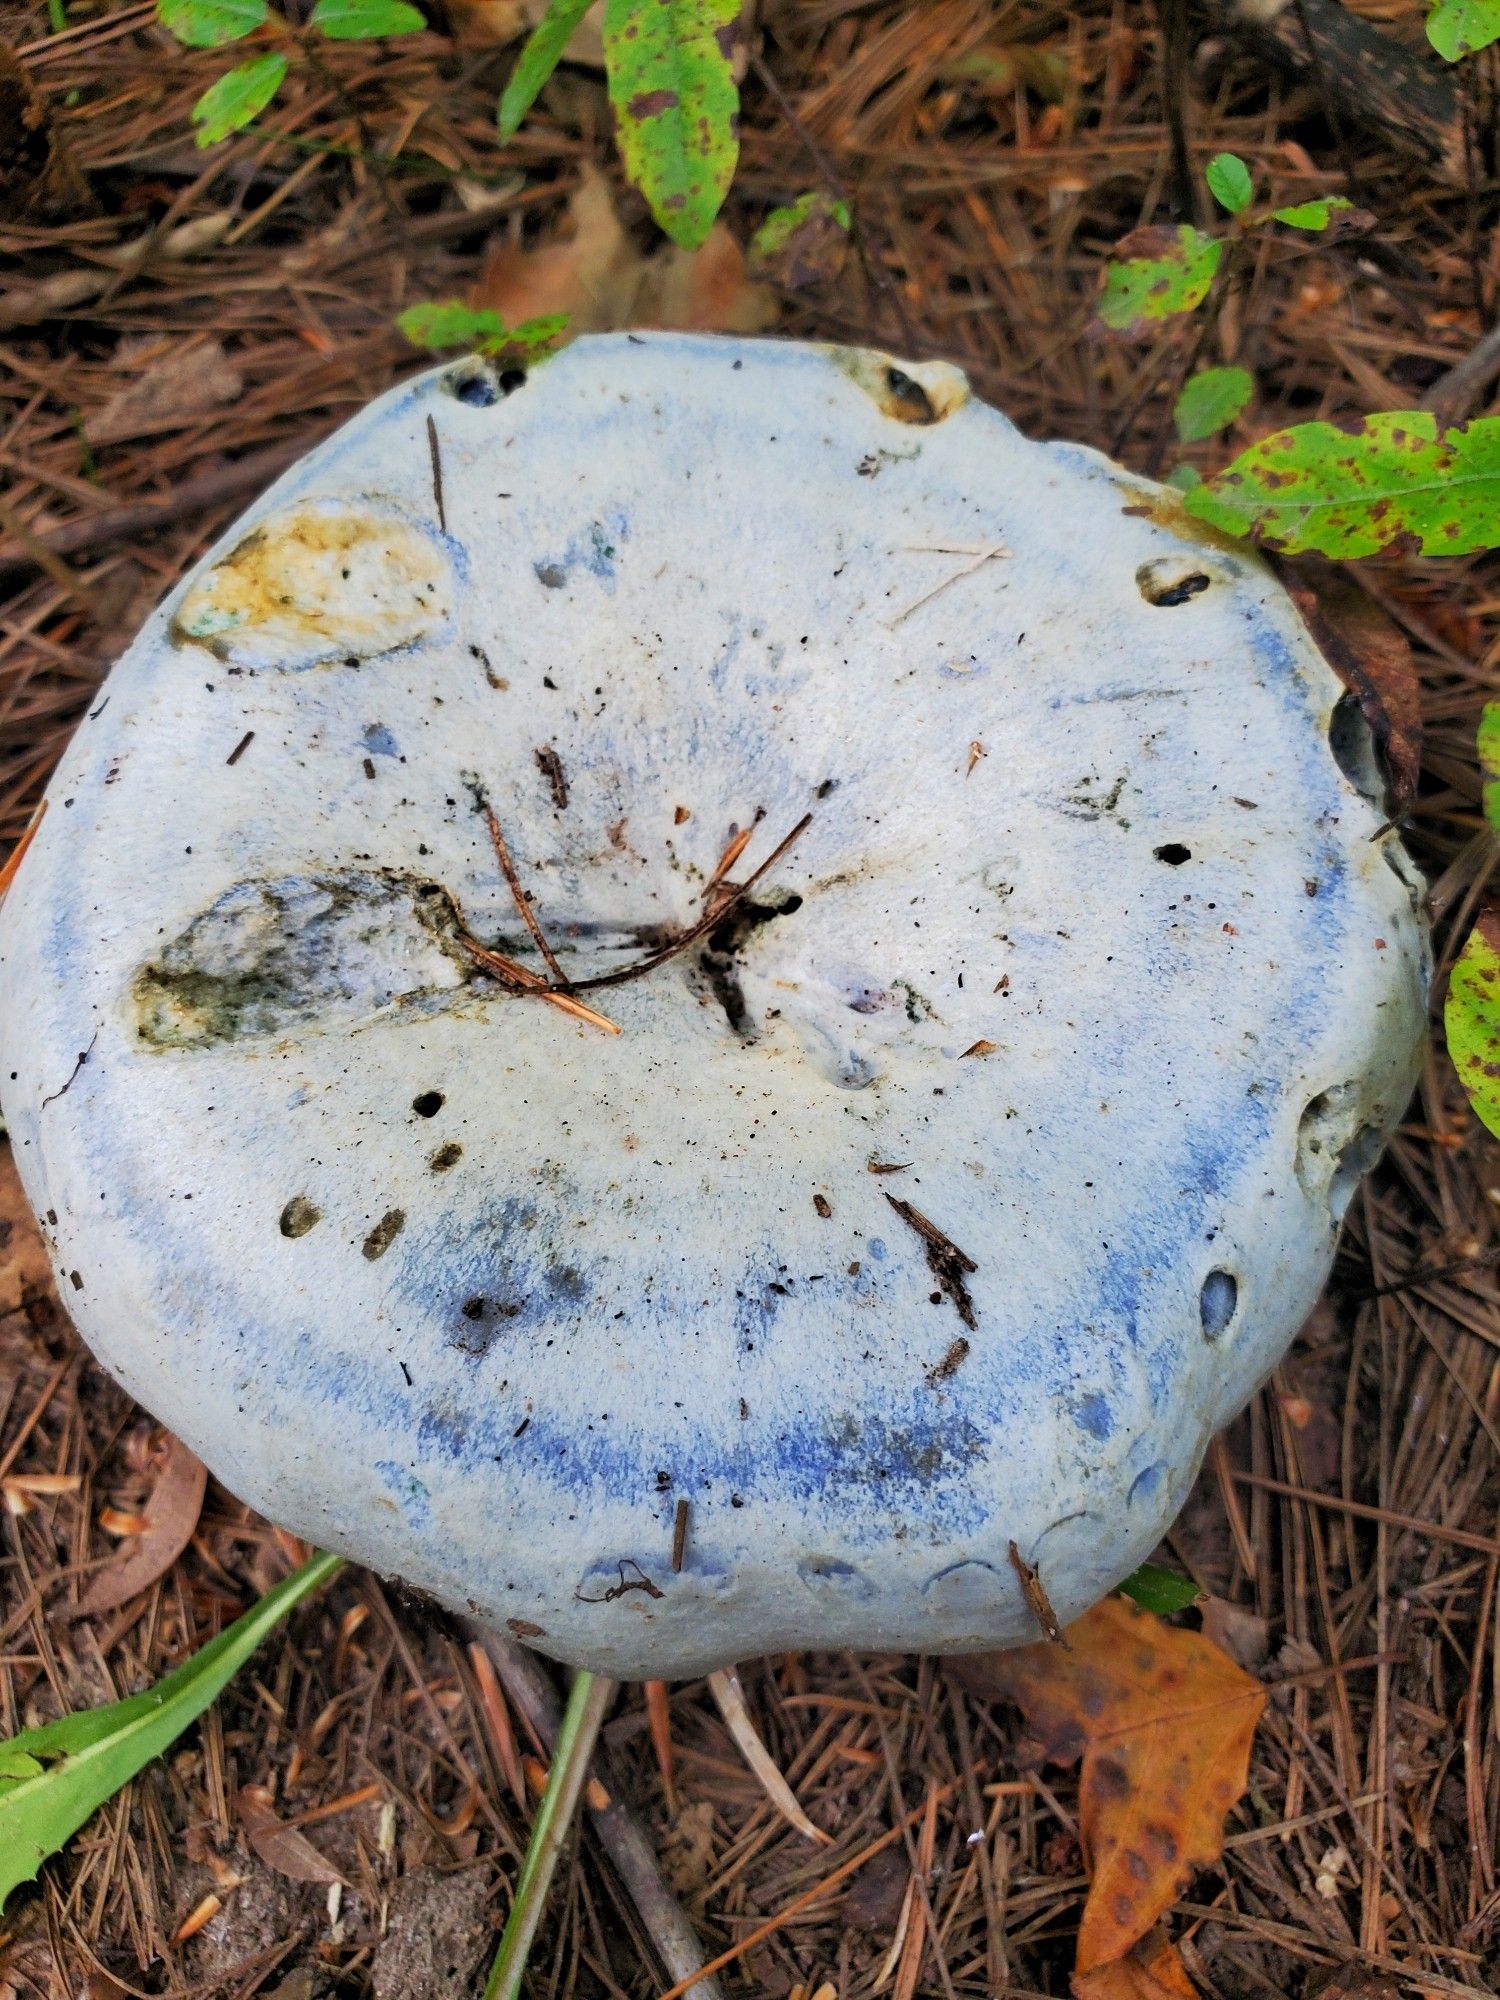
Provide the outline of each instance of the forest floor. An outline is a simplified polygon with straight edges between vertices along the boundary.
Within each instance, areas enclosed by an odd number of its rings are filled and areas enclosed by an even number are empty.
[[[719,234],[695,261],[665,246],[621,176],[598,70],[567,66],[512,144],[497,145],[493,103],[515,53],[518,0],[429,6],[434,30],[376,47],[330,43],[254,131],[204,154],[190,143],[188,107],[227,59],[179,49],[140,0],[68,0],[60,28],[41,1],[8,0],[0,29],[25,68],[0,64],[0,849],[19,836],[74,725],[148,611],[273,474],[421,360],[392,324],[410,302],[462,294],[509,312],[570,310],[576,323],[746,327],[951,358],[1030,435],[1085,440],[1141,471],[1222,463],[1234,439],[1176,447],[1170,405],[1194,354],[1178,329],[1114,343],[1089,330],[1103,265],[1118,237],[1203,201],[1172,164],[1178,117],[1196,191],[1210,155],[1232,149],[1277,203],[1346,192],[1376,220],[1364,233],[1263,237],[1198,352],[1252,369],[1258,390],[1235,435],[1448,398],[1453,417],[1482,414],[1492,389],[1448,374],[1495,321],[1500,284],[1490,58],[1453,77],[1426,47],[1416,0],[1358,0],[1419,73],[1457,92],[1447,141],[1423,133],[1185,12],[1167,109],[1158,17],[1123,0],[767,0],[754,15],[739,170]],[[1500,1991],[1500,1313],[1500,1161],[1435,1049],[1399,1137],[1352,1205],[1329,1290],[1272,1380],[1220,1439],[1162,1555],[1208,1594],[1215,1631],[1271,1689],[1223,1861],[1199,1876],[1171,1920],[1191,1977],[1211,2000],[1306,1994],[1353,1958],[1374,1994]],[[349,1569],[274,1636],[198,1728],[108,1805],[4,1920],[0,1995],[458,1996],[475,1988],[529,1821],[504,1784],[484,1688],[461,1636],[421,1604]],[[726,1970],[726,1994],[944,1995],[1065,1994],[1085,1884],[1074,1773],[1034,1766],[1016,1712],[965,1693],[937,1659],[810,1654],[741,1664],[755,1725],[831,1848],[813,1848],[780,1818],[741,1761],[703,1684],[669,1690],[675,1796],[670,1810],[640,1688],[626,1688],[605,1733],[624,1786],[708,1952],[720,1952],[935,1792],[931,1937],[916,1969],[891,1964],[911,1858],[901,1843]],[[287,1571],[298,1549],[212,1482],[187,1553],[149,1591],[102,1620],[59,1617],[129,1529],[151,1478],[150,1423],[76,1342],[9,1181],[0,1233],[0,1731],[147,1685]],[[1363,563],[1360,579],[1412,643],[1424,695],[1423,778],[1407,836],[1431,884],[1438,995],[1496,856],[1481,818],[1473,733],[1482,701],[1500,691],[1500,567],[1490,558]],[[652,1995],[664,1986],[634,1910],[589,1835],[573,1844],[536,1958],[535,1993]],[[770,206],[833,183],[854,202],[855,252],[765,288],[747,282],[740,250]],[[264,1784],[348,1885],[293,1880],[248,1842],[236,1800]],[[955,60],[976,49],[1031,52],[1011,79]],[[981,1792],[987,1866],[966,1845]],[[13,107],[43,118],[23,144]]]

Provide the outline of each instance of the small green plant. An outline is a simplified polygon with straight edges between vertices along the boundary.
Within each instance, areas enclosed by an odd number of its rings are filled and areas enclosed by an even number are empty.
[[[1500,0],[1438,0],[1427,17],[1426,30],[1430,45],[1449,62],[1456,63],[1465,56],[1486,48],[1500,37]]]
[[[1187,514],[1225,535],[1254,539],[1285,555],[1314,554],[1342,562],[1400,549],[1425,556],[1460,556],[1500,546],[1500,417],[1478,418],[1460,427],[1442,428],[1430,411],[1378,411],[1350,429],[1319,420],[1290,426],[1257,440],[1208,478],[1182,464],[1167,476]],[[1137,230],[1119,246],[1127,255],[1107,268],[1098,320],[1113,330],[1132,334],[1201,306],[1228,274],[1247,234],[1274,223],[1308,232],[1325,231],[1349,202],[1332,196],[1272,210],[1257,210],[1252,175],[1235,155],[1221,154],[1206,169],[1207,186],[1231,220],[1227,234],[1211,235],[1190,226]],[[1500,904],[1483,911],[1455,963],[1444,1008],[1450,1057],[1481,1122],[1500,1136]],[[1220,431],[1246,407],[1254,385],[1243,369],[1211,368],[1190,376],[1176,397],[1173,414],[1180,439],[1191,443]],[[1500,37],[1500,0],[1441,0],[1428,19],[1429,38],[1450,59]],[[1500,838],[1500,702],[1487,706],[1478,738],[1486,819]]]
[[[1164,1617],[1186,1609],[1202,1601],[1203,1593],[1190,1579],[1161,1565],[1147,1563],[1136,1570],[1119,1585],[1119,1590],[1143,1608]]]
[[[626,172],[645,197],[658,224],[674,242],[690,250],[704,243],[730,186],[737,162],[739,93],[730,61],[740,0],[605,0],[603,39],[607,86]],[[562,56],[572,34],[588,8],[589,0],[553,0],[528,40],[499,102],[497,117],[501,139],[513,136]]]
[[[106,1706],[67,1715],[0,1743],[0,1909],[14,1888],[34,1878],[40,1868],[99,1808],[154,1758],[162,1754],[210,1703],[274,1628],[302,1599],[329,1579],[342,1564],[339,1557],[321,1552],[265,1595],[256,1605],[151,1689]]]
[[[217,48],[264,31],[277,44],[247,57],[221,76],[200,95],[190,113],[198,147],[209,147],[250,124],[274,99],[295,59],[310,60],[310,43],[318,35],[334,40],[374,40],[415,32],[426,27],[425,17],[407,0],[316,0],[304,34],[296,30],[264,0],[158,0],[158,20],[180,41],[192,48]]]
[[[1245,161],[1225,152],[1209,162],[1205,176],[1211,195],[1230,218],[1228,230],[1215,235],[1187,223],[1174,226],[1151,225],[1132,232],[1118,247],[1124,256],[1106,266],[1104,289],[1097,310],[1099,322],[1114,333],[1136,333],[1150,329],[1151,323],[1192,311],[1205,302],[1222,271],[1226,277],[1243,240],[1277,222],[1306,232],[1324,232],[1340,214],[1356,215],[1351,202],[1345,197],[1321,197],[1280,209],[1255,208],[1253,180]]]
[[[559,339],[569,323],[566,315],[539,317],[510,328],[494,310],[470,307],[459,299],[415,304],[397,317],[396,327],[412,345],[436,351],[460,348],[489,355],[513,354],[517,359],[528,359],[545,352]]]

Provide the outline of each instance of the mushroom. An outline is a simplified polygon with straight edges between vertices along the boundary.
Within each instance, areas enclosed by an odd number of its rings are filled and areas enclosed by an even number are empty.
[[[525,372],[473,358],[403,383],[296,465],[208,554],[120,661],[69,751],[0,920],[0,1097],[71,1311],[99,1358],[242,1498],[308,1538],[410,1582],[557,1657],[612,1676],[689,1676],[755,1652],[816,1644],[955,1650],[1031,1641],[1042,1602],[1067,1621],[1149,1553],[1188,1493],[1208,1440],[1274,1365],[1319,1292],[1351,1192],[1400,1115],[1418,1063],[1427,971],[1418,879],[1389,827],[1369,731],[1263,562],[1192,527],[1163,492],[1084,448],[1027,441],[950,367],[800,344],[635,334],[584,340]]]

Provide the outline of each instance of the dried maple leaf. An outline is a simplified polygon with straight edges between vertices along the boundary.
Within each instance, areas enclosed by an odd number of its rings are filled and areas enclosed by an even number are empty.
[[[1076,1974],[1072,1982],[1076,2000],[1198,2000],[1175,1948],[1157,1928],[1122,1958],[1097,1967],[1088,1973]]]
[[[99,1570],[70,1616],[80,1619],[117,1608],[155,1583],[176,1561],[196,1530],[206,1489],[207,1469],[181,1441],[168,1435],[161,1470],[144,1508],[139,1532],[133,1529],[114,1557]]]
[[[1069,1763],[1081,1757],[1080,1832],[1091,1884],[1080,1927],[1074,1987],[1081,2000],[1150,2000],[1191,1991],[1169,1946],[1127,1958],[1178,1896],[1193,1873],[1219,1858],[1226,1813],[1245,1788],[1251,1743],[1266,1698],[1264,1689],[1200,1634],[1168,1626],[1124,1599],[1113,1596],[1067,1628],[1068,1649],[1046,1644],[956,1660],[951,1669],[974,1693],[1015,1701],[1050,1761]]]

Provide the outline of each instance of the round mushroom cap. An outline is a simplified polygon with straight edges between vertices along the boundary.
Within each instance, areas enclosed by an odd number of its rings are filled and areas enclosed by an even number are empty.
[[[118,664],[66,757],[0,926],[0,1087],[24,1183],[48,1233],[68,1305],[99,1358],[247,1501],[289,1527],[574,1662],[615,1675],[669,1677],[801,1645],[958,1650],[1036,1638],[1026,1567],[1066,1622],[1147,1556],[1188,1493],[1207,1441],[1275,1364],[1320,1290],[1349,1195],[1401,1113],[1418,1063],[1426,967],[1418,878],[1390,830],[1365,724],[1264,563],[1193,528],[1170,496],[1081,447],[1028,441],[948,367],[794,343],[633,335],[582,340],[526,373],[475,359],[426,372],[378,400],[285,476],[201,562]]]

